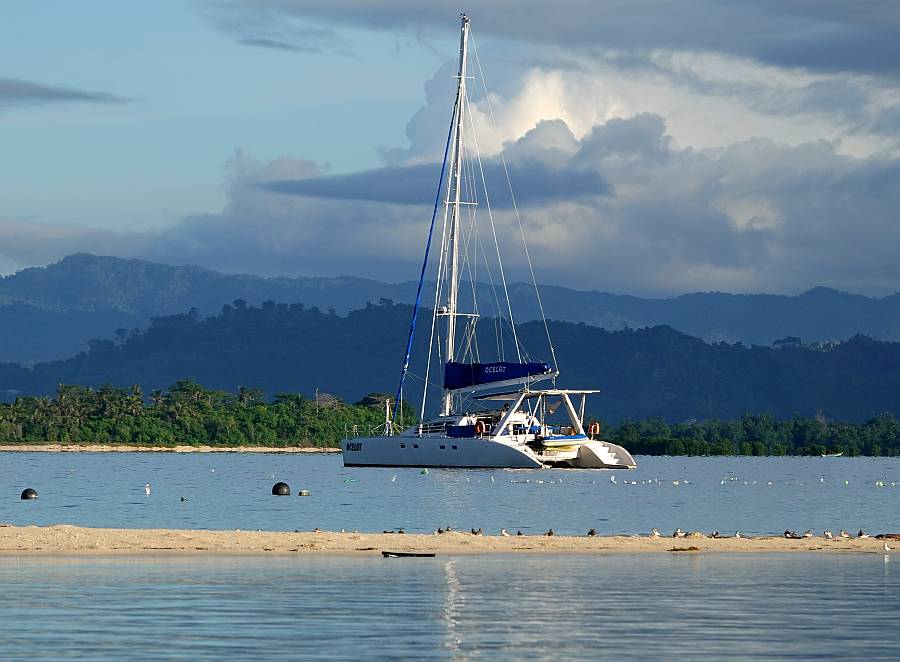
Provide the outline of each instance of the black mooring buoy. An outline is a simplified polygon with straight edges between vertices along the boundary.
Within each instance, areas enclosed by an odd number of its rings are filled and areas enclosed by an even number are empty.
[[[277,482],[272,488],[272,494],[280,496],[288,496],[292,493],[289,485],[283,482]]]
[[[37,491],[32,488],[26,488],[21,494],[21,500],[35,499],[39,497]]]

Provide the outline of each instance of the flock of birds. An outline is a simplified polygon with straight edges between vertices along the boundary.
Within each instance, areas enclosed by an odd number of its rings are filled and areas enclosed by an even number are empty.
[[[656,478],[637,480],[618,480],[615,474],[609,477],[609,483],[619,486],[636,486],[640,485],[647,486],[671,484],[676,487],[693,485],[689,479],[681,478],[672,480]],[[735,476],[727,476],[719,481],[720,485],[725,486],[731,484],[742,484],[746,486],[755,486],[760,483],[772,487],[777,481],[742,480]],[[510,479],[509,483],[528,484],[560,484],[564,483],[563,478],[545,480],[541,479]],[[876,487],[897,487],[897,481],[877,480],[871,483]],[[785,481],[785,485],[793,485],[804,486],[803,481]],[[846,486],[850,485],[850,480],[838,479],[838,483]],[[391,476],[390,481],[395,483],[399,476],[395,474]],[[819,484],[826,484],[825,478],[818,478]],[[491,474],[490,481],[495,482],[495,477]],[[427,474],[427,469],[423,469],[420,473]],[[589,484],[596,484],[596,480],[591,480]],[[466,476],[466,482],[471,482],[470,478]]]
[[[831,530],[823,531],[823,537],[828,540],[841,539],[864,539],[875,538],[883,541],[883,551],[888,552],[894,549],[887,544],[886,540],[900,540],[900,533],[879,534],[874,537],[861,530],[855,536],[842,529],[836,537]],[[751,538],[737,530],[733,536],[722,535],[717,530],[707,535],[697,531],[687,532],[679,527],[673,533],[671,537],[676,538],[712,538],[716,539],[739,538]],[[801,534],[786,529],[783,535],[785,539],[808,539],[816,537],[811,529]],[[448,526],[434,529],[433,535],[439,535],[456,532],[449,524]],[[521,530],[517,530],[515,534],[511,534],[506,528],[501,528],[499,532],[500,537],[519,536],[526,536]],[[652,538],[659,538],[664,536],[657,528],[653,528],[648,535]],[[483,526],[479,528],[470,530],[471,535],[484,536]],[[404,534],[405,530],[401,528],[396,530],[384,530],[384,534]],[[590,528],[586,535],[591,538],[598,535],[596,528]],[[555,531],[551,528],[541,535],[548,537],[556,535]],[[321,532],[318,528],[314,532]]]
[[[826,540],[843,539],[868,539],[873,537],[861,529],[855,536],[842,529],[836,537],[831,530],[823,530],[823,536]],[[679,527],[672,534],[673,538],[699,537],[720,538],[727,538],[732,536],[725,536],[716,531],[707,536],[699,532],[687,533]],[[787,528],[782,535],[787,539],[808,539],[816,537],[812,530],[808,530],[801,534]],[[878,534],[873,538],[881,540],[900,540],[900,534],[891,533],[887,534]],[[661,537],[661,533],[655,528],[650,531],[650,537]],[[894,550],[887,542],[883,542],[883,548],[885,552]],[[733,538],[746,538],[749,536],[743,535],[737,530]]]
[[[611,475],[608,481],[615,485],[631,486],[642,485],[662,485],[669,482],[674,486],[691,485],[691,481],[684,479],[675,479],[670,481],[664,481],[657,478],[643,480],[639,481],[633,480],[625,480],[621,481],[617,480],[616,475]],[[745,486],[755,486],[763,481],[751,480],[742,480],[735,476],[727,476],[719,481],[720,485],[725,486],[731,484],[742,484]],[[872,483],[875,487],[897,487],[897,481],[877,480]],[[786,481],[785,484],[804,486],[804,483],[800,481]],[[839,483],[846,486],[851,484],[849,480],[838,480]],[[764,481],[766,486],[774,486],[776,481]],[[818,478],[819,484],[826,484],[825,478]],[[513,482],[530,482],[528,481],[510,481]]]
[[[433,530],[433,535],[439,535],[453,532],[454,530],[450,525]],[[470,531],[471,534],[477,536],[483,536],[484,532],[482,527],[476,529],[472,528]],[[505,528],[501,528],[499,534],[501,537],[510,537],[512,534]],[[544,536],[553,536],[556,534],[551,527],[548,531],[542,534]],[[592,527],[587,534],[589,536],[596,536],[598,532]],[[515,536],[522,536],[526,535],[521,530],[517,530]]]

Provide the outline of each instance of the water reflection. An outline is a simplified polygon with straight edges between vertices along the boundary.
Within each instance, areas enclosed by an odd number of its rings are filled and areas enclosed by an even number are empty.
[[[446,586],[446,606],[444,612],[444,623],[446,630],[446,639],[445,648],[453,653],[459,651],[461,639],[457,630],[457,624],[462,600],[459,582],[456,571],[454,558],[443,562]]]

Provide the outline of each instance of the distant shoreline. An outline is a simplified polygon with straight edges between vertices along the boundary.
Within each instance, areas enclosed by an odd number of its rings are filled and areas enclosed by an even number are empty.
[[[555,536],[535,535],[502,537],[497,535],[473,535],[469,533],[415,534],[309,532],[227,531],[152,529],[108,529],[79,527],[68,525],[44,526],[12,526],[0,524],[0,556],[47,555],[289,555],[343,554],[377,556],[383,551],[416,552],[446,554],[533,553],[567,554],[674,553],[678,554],[707,553],[789,553],[798,552],[891,554],[883,551],[883,540],[854,538],[827,540],[821,537],[794,539],[780,537],[720,538],[693,535],[686,538],[615,536]],[[900,541],[887,541],[898,548],[896,553],[900,553]]]
[[[55,443],[38,443],[8,444],[0,445],[0,452],[163,452],[186,453],[213,453],[217,452],[234,453],[291,453],[314,454],[340,453],[341,449],[337,447],[287,447],[265,446],[213,446],[205,445],[143,446],[127,444],[99,444]]]

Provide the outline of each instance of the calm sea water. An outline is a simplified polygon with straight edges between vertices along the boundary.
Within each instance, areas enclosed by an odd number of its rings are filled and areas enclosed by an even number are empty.
[[[688,556],[652,555],[562,556],[531,555],[405,559],[339,557],[158,559],[154,558],[0,558],[0,655],[4,660],[115,659],[383,659],[387,658],[594,659],[695,659],[900,659],[900,561],[879,555],[726,555]]]
[[[592,527],[603,533],[645,533],[654,526],[665,532],[676,529],[766,534],[790,529],[900,531],[900,458],[697,458],[639,457],[637,471],[558,470],[440,470],[343,468],[340,456],[284,454],[63,453],[0,453],[0,521],[19,525],[64,523],[96,527],[297,530],[313,529],[379,531],[402,527],[411,532],[427,532],[448,524],[458,529],[483,527],[488,534],[502,527],[534,534],[552,528],[558,533],[582,534]],[[270,490],[275,481],[287,481],[295,496],[300,489],[310,489],[311,497],[273,497]],[[37,489],[40,499],[22,502],[18,496],[26,486]],[[144,494],[144,483],[151,483],[151,495]]]
[[[0,659],[325,659],[452,657],[575,659],[671,657],[900,659],[900,557],[878,554],[831,555],[777,554],[651,555],[565,555],[440,556],[435,559],[383,559],[375,557],[0,557]],[[652,527],[775,533],[786,528],[900,530],[900,462],[891,459],[759,458],[640,458],[638,471],[491,471],[344,469],[339,456],[198,454],[0,453],[0,521],[21,525],[65,523],[88,526],[295,530],[336,529],[429,531],[438,526],[501,528],[581,534],[592,526],[604,533],[641,533]],[[310,497],[272,497],[269,491],[276,480],[312,492]],[[27,486],[39,490],[39,500],[21,501],[18,494]]]

